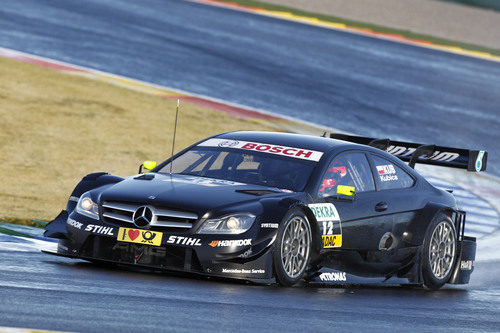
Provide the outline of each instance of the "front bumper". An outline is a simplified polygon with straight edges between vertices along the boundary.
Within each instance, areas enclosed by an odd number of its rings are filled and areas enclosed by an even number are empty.
[[[151,268],[160,270],[184,272],[229,278],[242,279],[264,283],[273,283],[272,264],[272,250],[276,231],[262,230],[259,225],[254,225],[248,232],[238,235],[215,235],[162,232],[160,246],[140,244],[118,240],[120,227],[105,224],[100,221],[93,220],[74,212],[69,215],[62,213],[47,226],[46,236],[50,237],[59,238],[58,253],[46,252],[66,257]],[[132,229],[144,232],[148,230],[140,229]]]

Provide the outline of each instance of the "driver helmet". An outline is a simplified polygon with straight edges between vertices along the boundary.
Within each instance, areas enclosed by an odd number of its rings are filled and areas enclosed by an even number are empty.
[[[337,165],[335,164],[339,164],[338,161],[334,161],[333,166],[329,168],[323,180],[322,185],[319,191],[322,192],[329,192],[333,190],[340,182],[341,178],[343,178],[347,173],[346,167],[345,166]]]

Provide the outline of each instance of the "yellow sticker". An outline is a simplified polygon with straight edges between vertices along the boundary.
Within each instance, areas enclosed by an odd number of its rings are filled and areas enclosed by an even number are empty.
[[[134,229],[128,228],[124,228],[120,227],[117,238],[118,241],[135,243],[147,245],[160,246],[162,238],[163,233],[148,230]]]
[[[155,168],[157,166],[157,162],[155,161],[144,161],[143,166],[144,169],[147,170],[151,170]]]
[[[354,196],[355,191],[355,187],[351,186],[338,185],[337,188],[337,194],[342,195],[350,196]]]
[[[338,234],[336,235],[326,235],[322,236],[323,243],[323,247],[326,248],[342,247],[342,235]]]

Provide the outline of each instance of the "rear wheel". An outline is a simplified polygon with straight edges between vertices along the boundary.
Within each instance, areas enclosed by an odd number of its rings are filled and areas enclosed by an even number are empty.
[[[278,282],[284,286],[291,286],[300,281],[303,277],[310,260],[312,237],[311,226],[306,216],[302,210],[298,209],[294,209],[288,213],[284,220],[284,222],[280,224],[273,254],[273,263],[275,275]]]
[[[424,286],[430,289],[435,290],[440,288],[449,280],[456,262],[457,242],[457,237],[455,227],[451,220],[444,214],[439,214],[433,221],[428,228],[424,242],[422,261],[422,273],[424,281]]]

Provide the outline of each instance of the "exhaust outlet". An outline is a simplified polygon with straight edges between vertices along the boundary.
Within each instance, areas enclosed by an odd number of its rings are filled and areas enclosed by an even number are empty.
[[[388,251],[396,247],[397,243],[397,239],[395,237],[391,232],[386,232],[381,238],[379,242],[379,250],[386,251]]]

